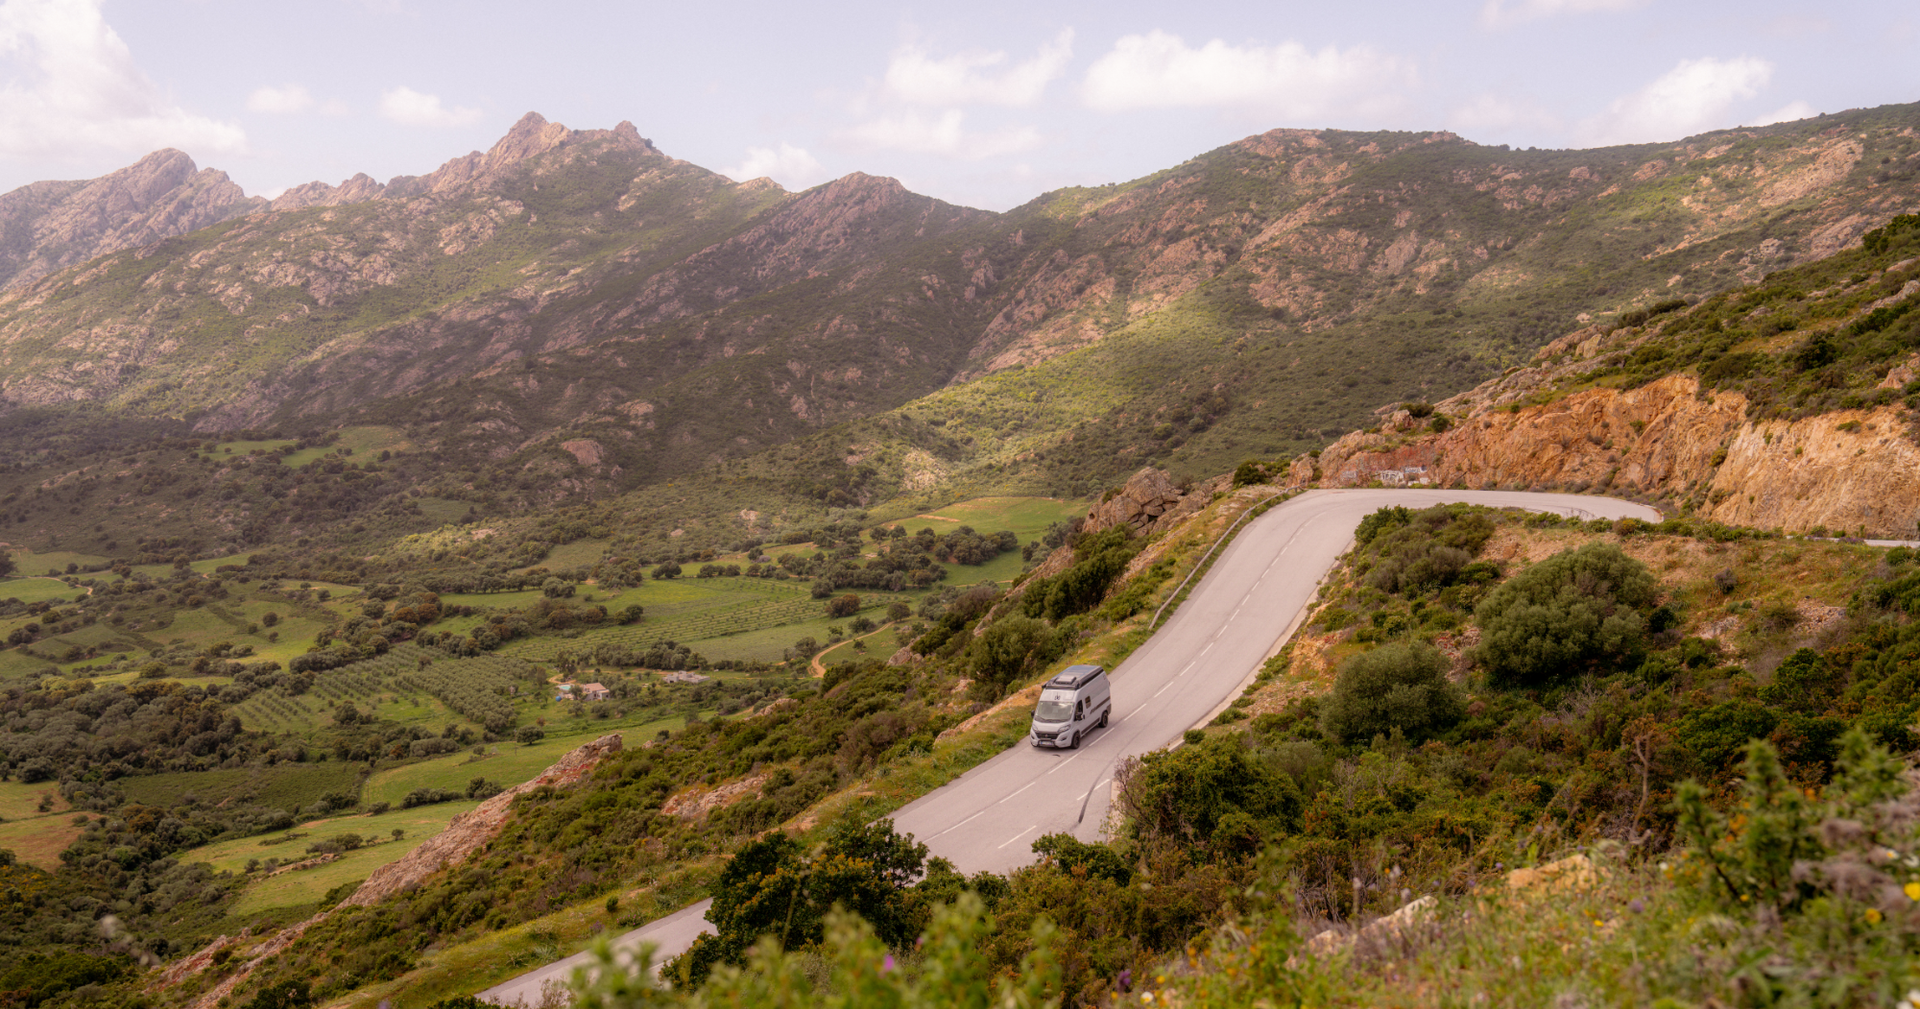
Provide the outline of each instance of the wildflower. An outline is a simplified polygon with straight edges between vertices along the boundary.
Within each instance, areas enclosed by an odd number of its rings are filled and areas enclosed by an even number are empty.
[[[888,953],[884,958],[881,968],[882,973],[892,972],[895,968],[895,961],[892,954]]]
[[[1636,914],[1641,913],[1645,910],[1645,904],[1642,898],[1636,897],[1629,902],[1628,907],[1629,911]]]
[[[1904,893],[1908,896],[1910,900],[1920,902],[1920,881],[1907,883],[1903,888]]]
[[[1143,1004],[1149,1004],[1153,1002],[1153,993],[1150,991],[1141,993],[1140,1000]]]
[[[1901,1001],[1896,1004],[1896,1009],[1920,1009],[1920,989],[1911,989],[1904,997]]]
[[[1883,916],[1879,910],[1874,908],[1869,908],[1865,913],[1865,918],[1868,924],[1873,925],[1879,925],[1883,919]]]

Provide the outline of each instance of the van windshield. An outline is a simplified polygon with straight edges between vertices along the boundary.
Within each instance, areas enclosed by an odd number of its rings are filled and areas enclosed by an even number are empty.
[[[1065,722],[1070,720],[1072,707],[1070,702],[1057,700],[1041,700],[1038,705],[1034,718],[1035,721],[1046,722]]]

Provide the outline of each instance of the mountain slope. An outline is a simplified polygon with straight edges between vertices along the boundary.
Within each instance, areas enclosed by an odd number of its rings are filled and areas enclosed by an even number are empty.
[[[198,168],[189,156],[177,150],[165,148],[124,169],[93,180],[35,183],[0,195],[0,290],[29,283],[59,270],[113,252],[181,235],[260,208],[266,201],[249,197],[221,171]]]
[[[1920,235],[1920,217],[1905,214],[1868,234],[1862,246],[1707,300],[1696,307],[1579,330],[1543,347],[1533,364],[1438,405],[1444,433],[1424,434],[1430,423],[1398,412],[1381,428],[1341,438],[1313,460],[1296,460],[1292,477],[1341,487],[1414,478],[1450,485],[1592,489],[1657,497],[1718,522],[1806,533],[1912,538],[1920,528]]]
[[[1196,475],[1313,447],[1362,422],[1381,400],[1437,401],[1480,382],[1570,328],[1666,300],[1699,298],[1847,246],[1868,228],[1920,204],[1913,173],[1920,106],[1897,106],[1662,144],[1572,152],[1508,151],[1437,134],[1274,130],[1125,185],[1056,191],[1003,215],[954,207],[860,174],[796,195],[765,182],[739,184],[662,154],[631,127],[577,132],[530,114],[496,145],[416,178],[305,186],[246,216],[82,265],[0,294],[0,411],[37,408],[39,432],[148,419],[207,433],[247,429],[315,434],[356,422],[401,427],[446,496],[506,506],[615,492],[703,471],[805,438],[775,464],[747,463],[793,490],[863,502],[964,478],[972,486],[1088,493],[1146,462]]]

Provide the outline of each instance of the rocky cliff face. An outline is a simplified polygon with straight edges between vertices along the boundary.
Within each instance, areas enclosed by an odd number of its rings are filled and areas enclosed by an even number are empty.
[[[153,153],[133,165],[95,180],[35,183],[0,196],[0,290],[27,284],[67,267],[110,253],[187,233],[263,207],[265,201],[248,197],[223,171],[200,170],[184,152],[168,149]]]
[[[1900,405],[1837,411],[1797,420],[1748,420],[1748,400],[1738,393],[1704,392],[1693,375],[1672,375],[1633,390],[1589,389],[1546,404],[1508,410],[1517,391],[1539,388],[1551,365],[1514,374],[1438,406],[1443,415],[1464,415],[1454,428],[1440,434],[1414,434],[1419,420],[1397,413],[1376,433],[1355,432],[1335,442],[1316,459],[1297,459],[1289,480],[1335,487],[1409,483],[1459,487],[1586,491],[1688,502],[1706,519],[1801,534],[1820,527],[1839,535],[1911,539],[1920,534],[1920,426],[1910,409]],[[1603,349],[1605,337],[1585,331],[1555,345]]]

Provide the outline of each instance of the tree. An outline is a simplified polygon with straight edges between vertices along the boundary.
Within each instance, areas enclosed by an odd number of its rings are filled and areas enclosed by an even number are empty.
[[[713,903],[706,916],[716,931],[700,937],[688,951],[667,966],[666,973],[683,985],[698,985],[718,963],[740,964],[756,938],[769,935],[787,949],[818,945],[823,940],[828,912],[837,905],[866,919],[880,940],[896,950],[910,944],[916,930],[915,906],[907,898],[908,890],[925,865],[927,847],[895,832],[889,819],[868,824],[849,819],[834,827],[821,849],[810,857],[791,836],[777,831],[740,849],[723,867],[711,889]]]
[[[1475,653],[1496,686],[1531,686],[1597,666],[1622,663],[1638,656],[1642,648],[1647,621],[1643,611],[1653,607],[1658,585],[1644,566],[1610,543],[1593,543],[1552,556],[1517,574],[1491,592],[1475,612],[1482,629],[1482,640]]]
[[[675,579],[681,574],[681,566],[673,561],[666,561],[654,568],[650,575],[656,579]]]
[[[1031,670],[1051,660],[1057,654],[1053,632],[1043,621],[1013,613],[993,623],[971,645],[971,663],[974,678],[1002,689]]]
[[[10,553],[4,551],[0,551],[0,578],[9,578],[14,574],[17,568],[16,562]]]
[[[855,594],[847,594],[830,599],[826,605],[827,616],[831,618],[841,618],[851,616],[859,611],[861,604],[861,598]]]
[[[1332,690],[1322,707],[1322,728],[1328,735],[1347,741],[1364,740],[1399,729],[1409,741],[1420,742],[1451,727],[1464,715],[1465,705],[1461,692],[1445,679],[1449,661],[1429,643],[1405,644],[1393,643],[1348,658],[1341,666]]]
[[[541,741],[544,737],[544,731],[536,725],[525,725],[516,730],[514,738],[518,742],[524,745],[531,746]]]

